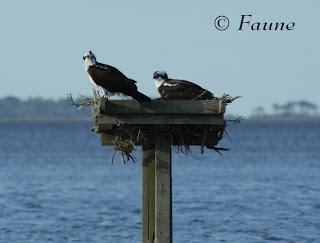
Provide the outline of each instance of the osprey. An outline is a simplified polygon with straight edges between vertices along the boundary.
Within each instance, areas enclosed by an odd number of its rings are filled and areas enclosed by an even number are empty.
[[[121,96],[130,96],[139,102],[139,103],[147,101],[150,103],[151,99],[143,94],[137,91],[137,86],[135,85],[136,81],[128,78],[121,72],[116,68],[109,65],[104,64],[97,62],[94,54],[90,51],[84,54],[83,58],[86,71],[93,86],[101,89],[103,93],[103,97],[107,97],[115,94]]]
[[[169,79],[167,73],[163,71],[157,71],[153,73],[153,78],[156,86],[161,97],[161,98],[171,100],[191,100],[195,99],[200,100],[215,99],[212,93],[189,81],[173,79]]]

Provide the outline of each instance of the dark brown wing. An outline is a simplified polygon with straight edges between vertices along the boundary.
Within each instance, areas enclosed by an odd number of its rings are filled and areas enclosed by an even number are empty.
[[[127,93],[134,92],[137,90],[137,86],[135,85],[136,81],[133,80],[128,78],[121,72],[116,68],[109,65],[104,64],[100,63],[97,62],[95,65],[91,66],[87,69],[89,74],[97,85],[101,86],[110,92],[120,92],[125,94],[128,95]]]
[[[136,81],[128,78],[121,72],[119,70],[112,66],[100,63],[96,63],[95,65],[89,67],[88,70],[89,75],[91,76],[93,80],[97,85],[101,86],[111,93],[121,93],[127,96],[130,96],[136,100],[140,103],[145,102],[149,102],[152,100],[145,95],[137,91],[137,86],[135,85]]]
[[[203,100],[212,99],[214,98],[213,94],[209,91],[207,91],[198,85],[188,81],[183,80],[171,79],[167,79],[158,89],[158,90],[160,94],[163,99],[176,100],[191,100],[197,98],[195,99]]]

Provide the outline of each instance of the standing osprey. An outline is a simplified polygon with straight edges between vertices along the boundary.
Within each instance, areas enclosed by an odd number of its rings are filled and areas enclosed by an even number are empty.
[[[169,100],[194,100],[192,99],[200,100],[215,99],[212,93],[189,81],[173,79],[169,79],[167,73],[164,71],[157,71],[153,73],[153,78],[156,86],[161,97],[161,98]]]
[[[137,91],[137,86],[135,85],[136,81],[128,78],[121,72],[116,68],[109,65],[104,64],[97,62],[95,57],[93,53],[90,51],[84,54],[83,58],[86,71],[93,86],[101,89],[105,98],[114,94],[122,96],[130,96],[139,102],[139,103],[147,101],[150,103],[151,99],[143,94]]]

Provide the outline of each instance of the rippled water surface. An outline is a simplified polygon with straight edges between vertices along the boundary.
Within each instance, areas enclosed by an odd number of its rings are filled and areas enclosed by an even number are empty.
[[[315,122],[297,123],[258,123],[248,122],[237,125],[230,125],[227,130],[231,140],[225,138],[220,145],[232,149],[222,156],[213,151],[205,150],[204,155],[200,155],[200,148],[193,148],[193,154],[196,158],[173,153],[173,242],[320,242],[320,124]],[[141,178],[140,149],[134,153],[139,163],[123,165],[120,156],[116,156],[113,167],[109,164],[113,151],[112,147],[100,147],[99,135],[90,131],[91,122],[18,122],[16,123],[0,123],[0,242],[141,242]]]

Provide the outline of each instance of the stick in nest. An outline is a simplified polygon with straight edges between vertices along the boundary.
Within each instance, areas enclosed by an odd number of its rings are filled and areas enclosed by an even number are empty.
[[[79,93],[78,94],[82,99],[86,100],[85,102],[77,103],[75,102],[71,93],[67,94],[67,96],[69,100],[70,104],[76,106],[78,111],[79,110],[81,109],[85,106],[89,106],[95,103],[96,101],[95,97],[94,99],[92,99],[88,98]]]
[[[231,103],[235,100],[242,97],[243,96],[237,96],[233,98],[228,94],[222,94],[224,95],[220,98],[225,99],[226,99],[226,103]]]
[[[207,136],[208,131],[208,127],[206,125],[205,127],[205,131],[201,145],[201,148],[200,153],[203,154],[204,146]]]
[[[191,100],[195,100],[199,98],[205,94],[207,92],[208,92],[207,88],[206,90],[196,97]]]
[[[209,149],[213,149],[214,150],[221,155],[223,154],[219,151],[230,151],[228,150],[230,149],[217,147],[213,146],[207,145],[205,146]]]
[[[241,117],[235,118],[237,119],[226,120],[226,122],[233,122],[235,124],[239,123],[244,120],[243,117],[239,116]]]
[[[136,147],[133,141],[129,139],[125,139],[120,136],[122,135],[118,136],[117,136],[113,142],[115,146],[114,149],[113,156],[112,154],[111,163],[109,164],[113,165],[113,162],[115,154],[117,150],[120,151],[121,158],[123,163],[125,164],[131,159],[134,163],[136,162],[136,158],[135,157],[132,153],[132,151],[136,149]]]

